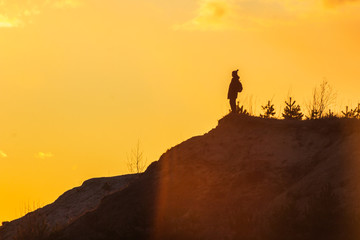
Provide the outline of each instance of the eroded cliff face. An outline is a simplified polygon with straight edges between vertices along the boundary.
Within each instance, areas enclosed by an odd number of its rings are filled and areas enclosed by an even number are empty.
[[[228,115],[219,121],[219,125],[205,135],[192,138],[174,147],[162,155],[160,159],[149,166],[146,172],[127,187],[103,198],[99,206],[94,210],[80,217],[66,228],[51,235],[48,239],[182,239],[350,239],[360,239],[356,230],[360,223],[360,217],[358,205],[360,193],[360,148],[360,124],[358,120],[340,119],[331,119],[304,121],[271,120],[235,115]]]

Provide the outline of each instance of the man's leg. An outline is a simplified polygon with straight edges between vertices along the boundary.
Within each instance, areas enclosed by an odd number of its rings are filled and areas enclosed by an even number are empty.
[[[236,113],[236,99],[232,98],[231,100],[230,98],[230,104],[232,112],[232,113]]]

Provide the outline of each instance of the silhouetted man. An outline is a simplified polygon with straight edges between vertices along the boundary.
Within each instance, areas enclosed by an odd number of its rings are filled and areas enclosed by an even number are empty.
[[[232,72],[232,79],[229,87],[228,94],[228,99],[229,99],[232,112],[233,113],[237,112],[236,111],[236,99],[239,91],[240,92],[243,90],[241,82],[239,81],[240,77],[238,75],[238,70]]]

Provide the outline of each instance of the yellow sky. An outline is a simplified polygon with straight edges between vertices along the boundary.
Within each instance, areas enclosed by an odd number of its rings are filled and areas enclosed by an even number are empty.
[[[28,0],[0,0],[0,100],[1,112],[0,137],[0,222],[18,217],[27,201],[48,204],[65,191],[80,184],[88,178],[123,174],[127,173],[126,157],[139,139],[144,153],[149,162],[157,160],[164,151],[190,137],[204,133],[216,126],[217,120],[227,113],[229,108],[226,96],[232,70],[239,68],[244,90],[240,99],[247,106],[251,101],[256,111],[269,99],[273,99],[278,113],[289,91],[302,106],[310,95],[313,88],[326,78],[337,92],[337,108],[359,102],[360,50],[360,1],[322,0],[185,0],[178,1],[148,0],[123,1],[119,0]]]

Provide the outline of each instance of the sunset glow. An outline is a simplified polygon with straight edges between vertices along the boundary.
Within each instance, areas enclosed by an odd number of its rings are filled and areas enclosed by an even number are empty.
[[[359,103],[360,49],[360,1],[354,0],[183,0],[175,1],[153,0],[116,1],[110,0],[0,0],[0,97],[1,115],[0,134],[0,223],[20,217],[23,204],[35,202],[44,205],[53,201],[65,191],[78,185],[90,178],[127,174],[127,156],[139,140],[148,163],[158,160],[163,152],[188,138],[205,133],[216,126],[218,120],[229,112],[227,92],[233,70],[238,69],[244,90],[240,95],[240,102],[257,115],[268,100],[273,100],[279,118],[286,98],[291,94],[304,109],[315,87],[325,78],[337,93],[336,101],[331,106],[338,113],[347,106],[354,107]]]

